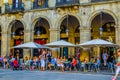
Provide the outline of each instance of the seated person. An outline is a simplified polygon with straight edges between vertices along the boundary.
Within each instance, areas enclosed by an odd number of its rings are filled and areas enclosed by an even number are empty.
[[[91,58],[89,66],[90,64],[90,70],[93,70],[95,67],[95,59],[96,58],[92,57]]]
[[[54,58],[53,59],[52,57],[51,62],[49,62],[48,66],[51,71],[51,67],[54,66],[55,67],[56,66],[56,62]]]
[[[62,68],[62,72],[64,72],[64,63],[63,65],[64,62],[62,58],[62,57],[59,59],[57,59],[57,66]]]
[[[98,56],[97,59],[95,63],[95,67],[98,69],[99,69],[101,62],[101,61]]]
[[[89,67],[88,62],[88,58],[86,56],[84,59],[84,65],[85,69],[88,69],[88,65]]]
[[[14,67],[13,70],[16,69],[14,70],[18,70],[19,66],[19,64],[17,59],[16,58],[13,62]]]
[[[73,68],[76,67],[77,63],[77,61],[74,56],[73,59],[71,63]]]
[[[30,66],[30,70],[34,70],[34,64],[33,66],[34,61],[33,63],[33,58],[29,60]]]

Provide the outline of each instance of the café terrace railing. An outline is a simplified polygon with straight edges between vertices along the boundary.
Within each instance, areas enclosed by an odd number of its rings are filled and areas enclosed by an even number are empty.
[[[91,0],[91,2],[100,2],[111,1],[116,1],[114,0]]]
[[[1,10],[2,10],[0,6],[0,13],[0,15],[2,11]]]
[[[37,9],[48,8],[48,1],[46,0],[44,2],[40,3],[36,1],[33,2],[32,10],[33,9]]]
[[[5,4],[5,13],[12,13],[17,12],[24,11],[24,3],[17,3],[19,4],[16,3],[14,4]]]
[[[56,7],[65,6],[66,6],[69,5],[67,6],[74,5],[78,5],[79,4],[79,0],[56,0]]]

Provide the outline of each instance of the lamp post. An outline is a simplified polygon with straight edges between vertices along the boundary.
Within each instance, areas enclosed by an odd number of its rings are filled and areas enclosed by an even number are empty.
[[[100,40],[103,33],[102,22],[102,12],[100,12],[100,29],[99,27],[100,33],[99,32],[100,36]],[[101,47],[97,46],[97,55],[95,56],[100,57],[100,48]]]
[[[13,26],[13,28],[12,37],[15,38],[15,28],[16,24],[15,26],[16,21],[14,21]]]
[[[67,25],[66,32],[66,36],[68,36],[68,31],[69,33],[68,26],[68,14],[67,17]]]
[[[40,21],[40,17],[38,20],[38,25],[37,36],[40,36],[41,31],[40,33],[40,27],[39,23]]]
[[[100,33],[100,39],[101,37],[103,32],[102,23],[102,12],[100,12],[100,29],[99,27]]]

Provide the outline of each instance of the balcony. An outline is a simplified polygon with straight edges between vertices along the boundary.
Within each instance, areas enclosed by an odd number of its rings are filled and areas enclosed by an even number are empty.
[[[24,3],[17,3],[19,4],[15,3],[17,4],[5,4],[5,13],[10,13],[23,12],[24,10]]]
[[[1,8],[0,6],[0,15],[2,13]]]
[[[115,1],[113,0],[91,0],[91,2],[99,2],[110,1]]]
[[[68,6],[75,5],[79,5],[79,0],[56,0],[56,7]]]
[[[45,0],[38,2],[39,1],[34,1],[33,4],[33,8],[31,9],[39,9],[48,8],[48,1],[46,0]]]

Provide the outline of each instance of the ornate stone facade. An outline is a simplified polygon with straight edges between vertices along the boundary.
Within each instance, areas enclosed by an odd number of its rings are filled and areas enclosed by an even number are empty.
[[[35,0],[23,0],[24,6],[22,4],[22,7],[24,7],[24,10],[19,10],[13,11],[9,9],[11,11],[6,11],[7,9],[6,4],[8,5],[12,5],[12,0],[7,0],[11,2],[0,4],[1,6],[0,22],[1,30],[1,55],[5,55],[10,53],[10,48],[15,44],[11,45],[12,43],[11,34],[12,34],[11,30],[13,29],[14,23],[15,20],[19,21],[23,25],[24,31],[24,36],[23,34],[24,42],[26,42],[33,41],[35,36],[34,35],[34,28],[36,24],[39,20],[38,21],[39,17],[43,19],[43,23],[41,21],[42,26],[45,26],[47,31],[46,35],[42,35],[38,38],[47,38],[47,42],[57,41],[58,40],[64,38],[71,42],[75,44],[81,43],[87,41],[91,39],[91,35],[95,35],[93,34],[95,33],[91,34],[92,24],[92,22],[93,20],[100,12],[105,13],[105,17],[104,15],[103,17],[108,19],[108,22],[110,19],[108,15],[107,17],[107,14],[111,16],[112,17],[111,21],[115,23],[114,27],[115,29],[115,34],[112,38],[116,39],[115,40],[114,42],[120,45],[120,5],[120,1],[118,0],[114,0],[97,2],[91,2],[93,0],[76,0],[74,1],[79,1],[79,3],[74,3],[74,2],[69,5],[70,4],[66,4],[64,5],[60,4],[59,7],[56,3],[58,2],[55,0],[48,0],[48,4],[46,7],[47,2],[43,8],[41,4],[38,8],[34,7],[33,3],[35,3]],[[73,22],[71,23],[73,24],[68,23],[69,29],[72,31],[69,31],[69,36],[67,36],[59,32],[61,32],[60,28],[61,24],[65,25],[66,24],[65,21],[67,15],[71,16],[70,17],[69,21]],[[76,34],[78,37],[79,43],[75,42],[74,26],[79,26],[78,30],[80,30],[77,35],[77,32]],[[96,22],[96,23],[94,22],[97,28],[99,23],[99,21]],[[47,22],[44,23],[44,20],[45,21]],[[69,28],[72,27],[74,28]],[[97,19],[99,19],[98,17]],[[73,30],[73,34],[72,32]],[[72,20],[74,21],[71,21]],[[104,23],[104,20],[103,21]],[[98,22],[98,25],[97,24]],[[69,51],[70,53],[70,50]]]

